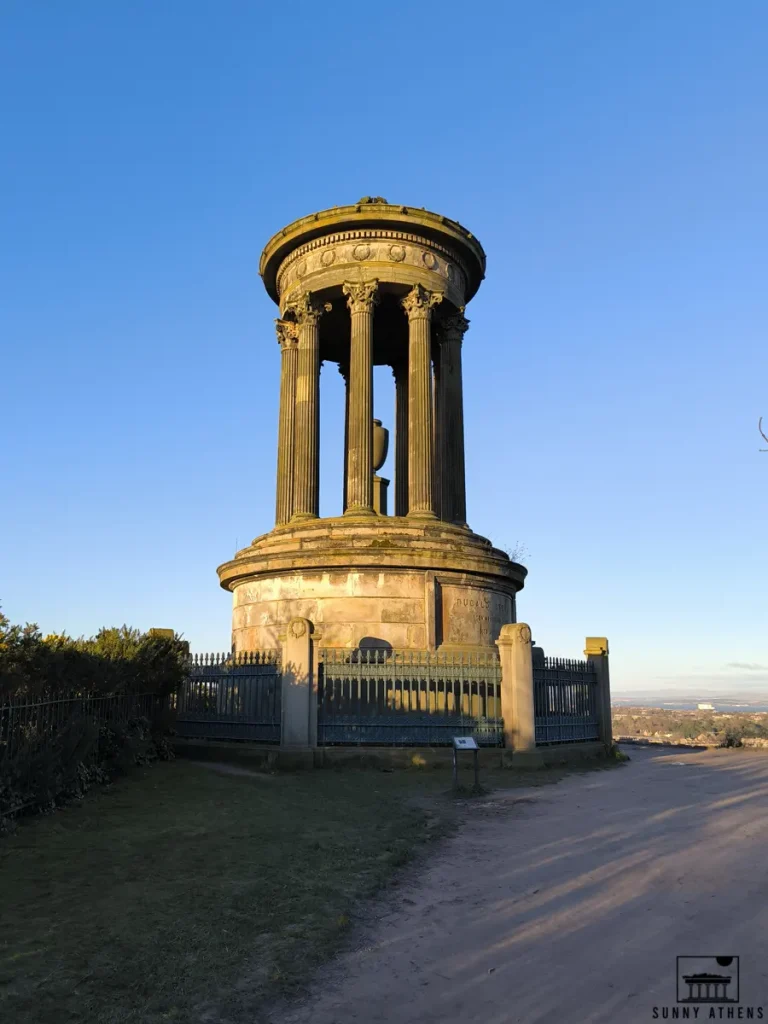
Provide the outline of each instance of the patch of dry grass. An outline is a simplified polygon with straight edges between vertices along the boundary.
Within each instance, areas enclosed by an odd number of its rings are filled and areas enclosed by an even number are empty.
[[[332,954],[347,933],[357,908],[430,840],[442,835],[459,813],[449,799],[449,771],[320,771],[273,776],[270,780],[220,773],[190,762],[178,761],[143,769],[110,790],[90,795],[81,806],[22,823],[17,832],[0,841],[0,1018],[20,1024],[157,1024],[161,1022],[256,1021],[266,998],[294,991],[311,968]],[[535,772],[484,772],[484,786],[530,786],[558,780],[563,770]]]

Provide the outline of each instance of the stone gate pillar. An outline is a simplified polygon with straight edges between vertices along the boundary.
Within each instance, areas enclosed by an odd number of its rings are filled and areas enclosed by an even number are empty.
[[[313,625],[309,619],[295,618],[289,622],[285,633],[282,637],[282,679],[281,746],[302,749],[317,747],[317,674],[314,662]]]
[[[530,627],[525,623],[515,623],[502,626],[499,637],[496,641],[499,650],[502,677],[501,688],[501,700],[505,745],[511,752],[513,764],[537,766],[543,764],[543,757],[536,747],[533,672],[532,640]]]
[[[603,637],[586,637],[585,642],[585,655],[589,664],[595,672],[597,687],[597,709],[600,739],[607,747],[611,747],[613,743],[609,665],[608,640]]]

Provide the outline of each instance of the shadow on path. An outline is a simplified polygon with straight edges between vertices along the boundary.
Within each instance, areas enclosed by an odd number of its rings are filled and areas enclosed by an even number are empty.
[[[339,958],[325,973],[307,1004],[275,1009],[270,1019],[277,1024],[364,1022],[428,1022],[493,1024],[555,1022],[651,1021],[653,1007],[676,1005],[676,956],[721,953],[742,956],[742,1006],[768,1004],[768,894],[764,852],[768,846],[768,756],[757,752],[654,750],[632,747],[630,764],[614,771],[569,777],[556,787],[496,795],[469,813],[465,826],[426,866],[416,867],[395,894],[378,906],[378,920],[359,934],[358,949]]]

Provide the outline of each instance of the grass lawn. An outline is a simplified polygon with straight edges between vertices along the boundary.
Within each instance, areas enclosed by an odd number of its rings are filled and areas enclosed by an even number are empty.
[[[140,769],[111,788],[90,794],[81,805],[22,823],[16,833],[0,840],[0,1020],[22,1024],[151,1024],[226,1020],[238,1024],[257,1022],[265,999],[294,990],[310,969],[335,951],[360,900],[378,889],[424,845],[450,827],[458,812],[449,798],[449,771],[319,771],[261,776],[222,774],[196,763],[179,760]],[[558,780],[564,772],[550,770],[532,773],[484,772],[485,785],[526,785]]]

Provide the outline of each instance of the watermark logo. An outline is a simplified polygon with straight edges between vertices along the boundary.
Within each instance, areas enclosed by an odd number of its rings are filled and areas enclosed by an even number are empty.
[[[764,1006],[745,1006],[740,1004],[740,965],[738,956],[694,956],[677,956],[676,961],[676,1004],[652,1007],[652,1018],[667,1020],[764,1020]]]
[[[686,1004],[739,1003],[739,956],[677,956],[677,1002]]]

